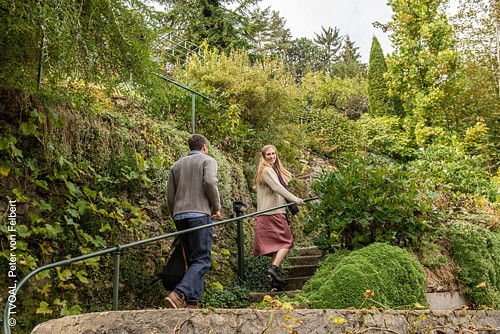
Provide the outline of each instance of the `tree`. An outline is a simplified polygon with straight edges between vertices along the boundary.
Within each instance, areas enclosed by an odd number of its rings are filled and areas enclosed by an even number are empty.
[[[322,64],[320,60],[321,49],[309,39],[303,38],[292,40],[292,44],[286,53],[285,60],[288,70],[295,74],[296,81],[299,83],[306,73],[313,71],[318,71],[322,69]]]
[[[198,46],[205,43],[212,47],[216,47],[228,51],[231,49],[247,49],[250,47],[249,40],[246,33],[247,28],[251,26],[251,28],[262,27],[258,22],[250,22],[250,9],[255,4],[255,0],[188,0],[184,1],[166,0],[160,1],[167,6],[167,16],[166,25],[169,30],[176,33],[177,37]],[[236,3],[235,10],[229,10],[224,6]]]
[[[391,103],[391,99],[388,94],[388,90],[384,76],[387,71],[387,66],[380,43],[377,38],[373,35],[369,61],[368,80],[369,112],[370,115],[375,116],[394,115],[394,108]]]
[[[349,35],[346,35],[344,41],[343,47],[339,57],[341,61],[348,62],[354,62],[359,63],[361,58],[361,56],[359,53],[359,47],[354,46],[355,42],[350,39]]]
[[[499,26],[500,22],[500,0],[470,0],[459,2],[457,13],[450,19],[459,42],[457,48],[462,56],[461,60],[460,75],[456,85],[457,96],[450,109],[457,117],[458,125],[464,135],[476,126],[476,122],[484,122],[489,136],[488,140],[492,152],[485,157],[492,164],[497,164],[500,159],[500,126],[498,122],[500,115],[500,46],[499,42],[500,34]]]
[[[453,115],[448,112],[448,104],[453,102],[453,82],[456,78],[458,59],[451,27],[444,13],[440,9],[441,0],[388,0],[394,12],[393,21],[388,23],[387,28],[392,31],[391,40],[395,50],[387,59],[388,70],[387,74],[389,90],[389,94],[401,100],[410,125],[409,130],[414,131],[416,140],[419,145],[423,145],[430,140],[443,129],[453,130],[454,122]]]
[[[158,17],[151,9],[140,2],[132,0],[99,0],[82,2],[66,0],[59,1],[9,0],[0,0],[0,47],[8,52],[0,52],[0,78],[4,85],[20,86],[30,90],[35,88],[38,80],[38,85],[48,85],[50,80],[56,83],[80,80],[106,82],[129,81],[131,77],[137,82],[147,81],[150,76],[147,70],[152,68],[150,53],[150,44],[154,36],[154,29],[158,27]]]
[[[458,48],[467,60],[472,61],[472,60],[482,62],[490,72],[483,75],[488,75],[488,79],[495,81],[498,96],[500,96],[500,0],[459,0],[458,11],[451,19],[454,29],[459,39]]]
[[[255,51],[251,50],[261,56],[267,55],[276,56],[284,56],[287,50],[292,44],[290,29],[285,27],[286,22],[284,18],[280,17],[278,12],[273,11],[269,15],[269,9],[262,11],[258,9],[252,12],[252,21],[255,21],[255,26],[259,25],[260,29],[255,29],[252,37],[251,35],[252,43],[255,47]]]
[[[338,53],[342,46],[342,42],[343,38],[339,33],[339,28],[333,28],[329,27],[326,29],[322,26],[322,32],[318,35],[316,32],[315,35],[314,42],[319,45],[322,51],[321,59],[324,65],[325,71],[329,72],[331,65],[339,59]]]
[[[366,74],[365,68],[360,62],[361,55],[358,53],[359,47],[354,46],[355,42],[350,40],[349,35],[346,35],[343,44],[342,48],[340,52],[338,61],[333,64],[331,70],[331,76],[339,76],[342,78],[351,78],[359,76],[365,76]]]

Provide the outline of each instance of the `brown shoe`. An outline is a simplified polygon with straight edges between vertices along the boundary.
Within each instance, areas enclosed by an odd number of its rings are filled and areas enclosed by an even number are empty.
[[[165,296],[165,307],[168,308],[173,308],[175,309],[182,308],[183,305],[185,300],[185,296],[183,294],[182,298],[178,296],[176,292],[172,291],[166,298]]]
[[[198,304],[187,304],[186,308],[189,309],[201,309],[200,305]]]

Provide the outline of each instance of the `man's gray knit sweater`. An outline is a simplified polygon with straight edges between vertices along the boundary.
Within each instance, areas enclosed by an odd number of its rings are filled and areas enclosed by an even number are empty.
[[[168,208],[173,219],[176,214],[185,213],[203,213],[208,215],[221,209],[219,191],[218,193],[217,164],[215,159],[205,154],[200,153],[198,154],[191,154],[178,160],[172,167],[167,184],[167,194]]]

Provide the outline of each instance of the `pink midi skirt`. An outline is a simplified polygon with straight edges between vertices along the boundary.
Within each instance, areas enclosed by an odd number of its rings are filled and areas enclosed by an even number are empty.
[[[256,217],[256,221],[255,234],[252,252],[255,255],[271,255],[281,249],[291,249],[293,245],[293,238],[285,214],[274,214],[272,215],[261,215]]]

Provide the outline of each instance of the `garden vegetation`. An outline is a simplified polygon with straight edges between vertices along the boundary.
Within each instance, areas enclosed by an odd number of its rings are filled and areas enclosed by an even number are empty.
[[[173,231],[174,227],[165,206],[165,180],[174,161],[187,153],[186,141],[193,127],[211,140],[210,152],[218,162],[224,218],[232,215],[232,201],[243,201],[251,211],[256,206],[252,182],[260,148],[272,142],[296,177],[290,187],[302,197],[319,196],[320,202],[304,208],[291,224],[298,244],[315,244],[328,255],[299,298],[303,306],[324,308],[353,307],[409,308],[425,305],[426,272],[432,271],[444,285],[457,285],[475,308],[499,308],[500,288],[498,226],[500,219],[500,64],[494,55],[498,54],[499,1],[479,0],[460,4],[457,16],[449,16],[444,9],[447,1],[388,1],[394,14],[390,22],[378,24],[382,31],[390,31],[394,51],[386,57],[374,38],[369,64],[362,64],[355,42],[333,27],[323,28],[314,40],[292,38],[280,13],[259,9],[255,2],[241,0],[233,12],[223,7],[230,1],[160,1],[167,9],[162,12],[137,0],[45,1],[0,0],[0,47],[7,52],[0,53],[0,207],[2,214],[0,248],[2,272],[6,272],[10,255],[7,216],[9,200],[17,202],[17,279],[45,264]],[[19,293],[15,332],[21,333],[50,318],[111,309],[113,259],[103,256],[37,274]],[[265,261],[248,256],[246,279],[240,282],[236,277],[236,226],[226,225],[215,228],[212,271],[208,272],[204,307],[249,307],[248,292],[267,288],[258,274]],[[169,249],[169,240],[129,250],[121,256],[120,309],[161,308],[163,296],[153,284]],[[252,219],[245,221],[245,251],[249,253],[253,236]],[[177,53],[171,36],[190,43],[187,52]],[[5,306],[8,283],[0,288],[0,306]],[[321,173],[310,165],[315,158],[323,161]]]

